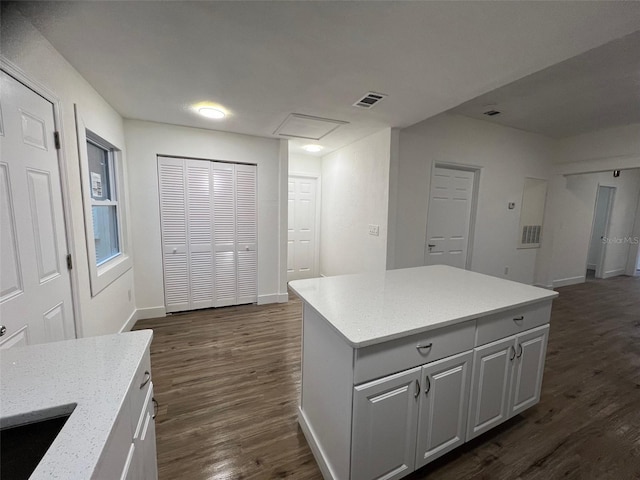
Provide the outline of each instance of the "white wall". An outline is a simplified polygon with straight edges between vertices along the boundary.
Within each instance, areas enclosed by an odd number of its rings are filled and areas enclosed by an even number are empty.
[[[134,120],[125,120],[126,143],[129,160],[129,177],[131,197],[131,212],[135,278],[137,296],[138,318],[146,318],[164,315],[164,300],[157,167],[157,155],[165,155],[258,164],[258,291],[259,303],[286,301],[286,230],[287,146],[285,140],[269,139],[244,135]]]
[[[640,169],[622,171],[620,177],[614,178],[611,172],[607,172],[565,176],[557,176],[552,183],[553,196],[550,200],[550,208],[554,213],[551,226],[554,232],[551,258],[549,263],[551,280],[546,280],[549,285],[560,286],[584,282],[598,186],[610,186],[616,188],[608,235],[611,239],[624,239],[632,236],[640,191]],[[604,277],[625,274],[631,245],[627,242],[614,240],[605,246]]]
[[[603,159],[612,159],[623,160],[627,157],[633,157],[640,160],[640,124],[632,124],[627,126],[611,128],[558,140],[555,162],[559,163],[582,162]]]
[[[387,235],[391,133],[391,128],[380,131],[323,157],[322,162],[321,238],[320,245],[320,273],[327,276],[352,273],[385,270],[387,253]],[[368,224],[379,225],[379,236],[368,235]]]
[[[77,324],[80,336],[89,336],[118,332],[135,312],[133,271],[129,270],[94,297],[91,297],[82,198],[77,139],[74,115],[74,103],[81,108],[86,127],[123,150],[123,162],[126,177],[127,161],[122,118],[28,21],[11,7],[3,7],[1,31],[2,56],[17,67],[31,79],[41,84],[59,98],[61,110],[62,150],[64,170],[62,180],[67,185],[69,197],[68,201],[72,234],[68,240],[74,260],[74,293],[79,307]]]
[[[289,170],[289,174],[303,174],[314,175],[320,177],[322,172],[322,158],[315,156],[289,152],[289,161],[288,166]]]
[[[471,269],[483,273],[527,283],[534,283],[537,249],[516,249],[519,230],[519,217],[525,177],[547,179],[551,170],[554,141],[543,136],[457,115],[442,114],[400,131],[395,248],[395,268],[424,265],[424,256],[430,175],[434,162],[476,166],[481,168],[476,221]],[[517,203],[515,210],[507,210],[508,201]],[[508,265],[510,274],[505,275],[504,270]]]

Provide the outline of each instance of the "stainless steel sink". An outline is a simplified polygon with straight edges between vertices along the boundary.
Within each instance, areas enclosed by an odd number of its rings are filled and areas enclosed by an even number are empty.
[[[0,470],[3,480],[25,480],[29,478],[63,427],[75,407],[73,404],[70,410],[68,408],[62,413],[25,424],[0,429]]]

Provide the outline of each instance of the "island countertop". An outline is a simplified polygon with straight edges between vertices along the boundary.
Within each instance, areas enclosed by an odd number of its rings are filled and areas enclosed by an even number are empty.
[[[289,283],[292,290],[323,317],[355,349],[453,324],[518,307],[551,300],[557,296],[557,292],[452,267],[437,265],[380,272],[296,280]]]
[[[4,428],[33,422],[73,411],[32,475],[30,479],[86,479],[90,478],[99,460],[142,358],[152,339],[153,334],[151,330],[140,331],[57,342],[4,350],[0,354],[0,427]]]

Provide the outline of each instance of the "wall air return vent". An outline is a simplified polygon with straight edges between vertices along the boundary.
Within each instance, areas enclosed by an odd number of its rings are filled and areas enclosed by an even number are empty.
[[[376,105],[388,95],[380,93],[372,92],[368,92],[366,95],[352,105],[356,107],[369,109]]]
[[[275,130],[274,135],[312,140],[318,141],[341,126],[349,123],[349,122],[318,117],[294,113],[292,113],[285,119],[279,127]]]
[[[522,227],[521,245],[534,245],[539,246],[540,244],[541,228],[543,227],[540,225],[527,225]]]

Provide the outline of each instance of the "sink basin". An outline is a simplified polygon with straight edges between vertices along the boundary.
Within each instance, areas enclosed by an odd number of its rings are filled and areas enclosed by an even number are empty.
[[[25,480],[29,478],[59,433],[70,416],[71,412],[62,414],[18,426],[4,428],[0,430],[0,470],[3,480]]]

